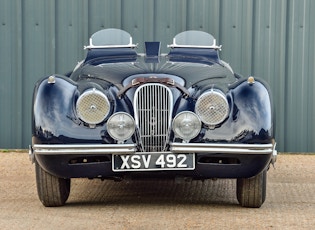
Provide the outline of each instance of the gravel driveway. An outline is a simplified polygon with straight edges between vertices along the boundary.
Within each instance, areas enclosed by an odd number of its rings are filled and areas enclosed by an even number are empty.
[[[266,201],[262,207],[258,209],[241,208],[237,203],[235,192],[235,180],[214,180],[183,182],[165,181],[146,181],[120,182],[80,179],[72,180],[71,194],[66,206],[55,208],[47,208],[43,207],[37,197],[34,168],[28,159],[28,154],[24,152],[0,152],[0,229],[123,229],[315,229],[315,155],[279,154],[275,169],[271,168],[268,173],[267,192]]]

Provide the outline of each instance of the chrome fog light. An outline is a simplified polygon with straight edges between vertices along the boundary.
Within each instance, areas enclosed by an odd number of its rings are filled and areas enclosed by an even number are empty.
[[[130,138],[133,134],[135,130],[135,122],[132,116],[124,112],[117,112],[110,117],[107,122],[107,131],[111,137],[119,142],[121,142]]]
[[[207,125],[213,126],[217,125],[221,123],[225,120],[229,113],[229,105],[226,96],[219,90],[212,90],[210,91],[205,93],[201,95],[198,99],[196,103],[195,110],[196,114],[200,117],[201,121]]]
[[[76,106],[76,110],[79,118],[91,126],[101,123],[108,115],[110,111],[110,104],[108,99],[106,95],[100,91],[94,88],[86,90],[83,94],[81,94],[77,101]]]
[[[200,133],[201,127],[201,122],[199,118],[195,113],[189,111],[185,111],[176,115],[176,116],[173,121],[172,127],[175,134],[177,136],[186,141],[188,141],[194,138]]]

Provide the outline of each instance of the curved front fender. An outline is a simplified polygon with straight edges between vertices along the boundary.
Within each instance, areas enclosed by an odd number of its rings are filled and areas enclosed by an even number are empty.
[[[48,78],[43,79],[38,82],[35,87],[33,99],[33,136],[37,143],[65,143],[78,142],[75,140],[86,139],[88,135],[91,140],[100,140],[100,130],[96,129],[89,129],[80,125],[75,115],[74,108],[75,99],[77,96],[77,87],[75,83],[68,78],[61,76],[55,76],[55,83],[48,83]],[[83,129],[90,134],[81,137]]]
[[[228,93],[231,99],[231,109],[229,117],[220,127],[213,129],[206,129],[205,131],[204,138],[206,142],[221,141],[244,143],[271,143],[273,138],[273,120],[272,113],[273,115],[271,97],[268,89],[261,81],[257,81],[253,84],[248,84],[247,81],[243,81],[236,86],[230,89],[229,93]]]
[[[265,85],[260,82],[256,81],[255,84],[249,84],[245,81],[233,90],[234,103],[237,110],[238,110],[234,121],[240,127],[244,130],[248,130],[250,132],[255,136],[263,139],[273,136],[273,128],[272,107],[271,98],[268,90]]]

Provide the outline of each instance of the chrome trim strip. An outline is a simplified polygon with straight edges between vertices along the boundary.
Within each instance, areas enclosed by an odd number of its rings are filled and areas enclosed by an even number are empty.
[[[137,48],[138,46],[138,44],[133,44],[132,37],[130,37],[130,41],[129,44],[125,45],[93,45],[93,41],[92,36],[89,41],[89,45],[88,46],[84,46],[84,49],[93,49],[110,48]]]
[[[230,144],[202,143],[170,143],[170,151],[176,153],[217,153],[240,154],[270,154],[274,152],[274,145],[272,144]]]
[[[138,44],[129,44],[127,45],[110,45],[96,46],[92,45],[84,46],[84,49],[98,49],[113,48],[137,48],[138,46]]]
[[[206,48],[210,49],[208,48],[216,49],[221,51],[222,47],[222,45],[219,45],[219,47],[216,43],[216,39],[213,39],[213,45],[206,46],[198,45],[184,45],[176,44],[176,40],[177,39],[173,38],[173,44],[167,45],[168,48]]]
[[[31,147],[30,152],[31,150],[34,154],[43,155],[55,155],[78,154],[91,155],[114,154],[132,154],[136,152],[136,145],[134,144],[85,144],[87,145],[81,144],[76,144],[72,145],[68,144],[35,144]]]

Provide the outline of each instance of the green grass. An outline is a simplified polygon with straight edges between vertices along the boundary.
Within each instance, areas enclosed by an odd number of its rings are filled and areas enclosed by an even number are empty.
[[[24,153],[25,151],[25,153],[29,150],[25,149],[0,149],[0,152],[5,153],[15,152],[15,153],[19,152]]]

